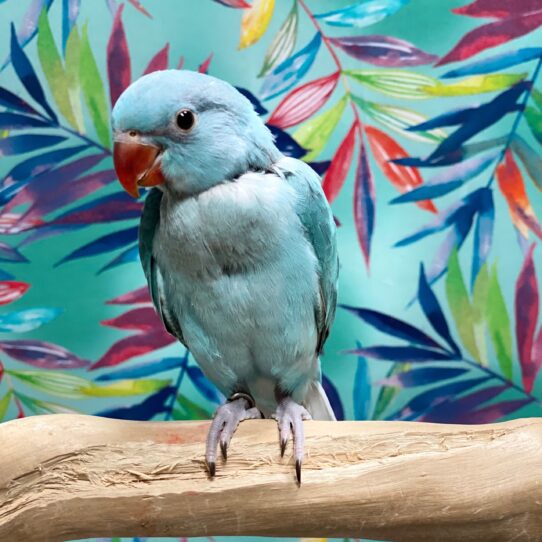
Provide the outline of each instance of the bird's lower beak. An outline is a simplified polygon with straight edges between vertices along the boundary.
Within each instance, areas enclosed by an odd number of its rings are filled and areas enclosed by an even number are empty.
[[[124,189],[131,195],[136,198],[139,196],[139,186],[148,187],[162,184],[165,180],[161,170],[161,162],[160,158],[162,150],[158,147],[154,145],[141,142],[134,142],[119,138],[115,140],[113,156],[115,169],[119,180]]]

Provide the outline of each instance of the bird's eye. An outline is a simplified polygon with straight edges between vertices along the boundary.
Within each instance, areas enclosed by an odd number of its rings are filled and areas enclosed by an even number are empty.
[[[130,137],[136,137],[138,134],[139,133],[135,130],[130,130],[129,133],[128,133]]]
[[[178,127],[182,130],[186,132],[190,131],[193,127],[195,123],[195,117],[192,111],[187,109],[183,109],[177,113],[176,119],[176,123]]]

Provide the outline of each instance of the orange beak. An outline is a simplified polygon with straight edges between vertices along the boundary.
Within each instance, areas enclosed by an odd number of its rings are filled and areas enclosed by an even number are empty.
[[[135,198],[139,198],[139,186],[149,187],[158,185],[164,183],[165,179],[161,171],[160,162],[161,149],[154,145],[118,138],[114,144],[113,158],[116,173],[121,184],[128,193]]]

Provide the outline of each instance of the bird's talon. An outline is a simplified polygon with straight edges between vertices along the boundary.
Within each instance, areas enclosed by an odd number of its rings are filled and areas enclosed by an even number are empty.
[[[213,461],[208,461],[207,463],[207,467],[209,475],[212,479],[215,475],[216,471],[216,463]]]
[[[296,475],[297,481],[300,486],[301,482],[301,468],[302,464],[301,460],[297,459],[296,462],[295,469],[296,467]]]
[[[225,441],[221,441],[220,444],[220,445],[222,456],[225,462],[227,459],[227,444]]]
[[[287,443],[287,439],[282,439],[280,443],[280,447],[281,457],[284,457],[284,454],[286,449]]]

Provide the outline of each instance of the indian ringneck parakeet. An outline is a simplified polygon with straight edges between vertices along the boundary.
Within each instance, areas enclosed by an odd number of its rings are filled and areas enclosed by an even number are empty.
[[[140,257],[154,304],[167,330],[189,349],[205,374],[228,399],[216,412],[207,437],[205,458],[211,477],[215,474],[218,443],[225,461],[231,437],[242,420],[272,415],[278,421],[281,455],[293,432],[296,475],[300,482],[304,442],[303,419],[335,420],[322,385],[319,356],[335,315],[338,271],[335,224],[317,174],[304,162],[284,156],[275,146],[273,136],[256,113],[250,101],[229,84],[214,77],[189,71],[165,70],[146,75],[127,88],[115,104],[112,116],[115,168],[122,186],[136,198],[140,187],[153,187],[147,195],[139,231]]]

